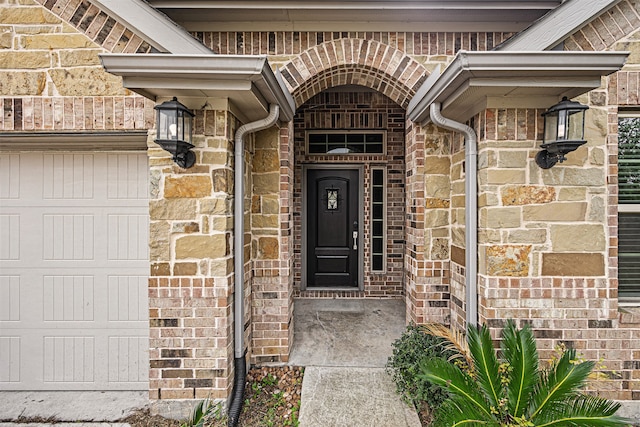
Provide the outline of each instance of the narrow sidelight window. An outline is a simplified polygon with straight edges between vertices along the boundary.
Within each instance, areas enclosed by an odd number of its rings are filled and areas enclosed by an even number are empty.
[[[371,267],[371,271],[380,272],[385,270],[385,232],[386,228],[385,195],[385,170],[381,168],[373,168],[371,172],[372,176],[371,195]]]

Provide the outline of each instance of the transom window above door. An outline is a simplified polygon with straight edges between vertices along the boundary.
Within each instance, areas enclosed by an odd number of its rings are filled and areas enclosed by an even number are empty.
[[[323,131],[307,131],[307,154],[385,154],[385,143],[386,136],[384,131]]]

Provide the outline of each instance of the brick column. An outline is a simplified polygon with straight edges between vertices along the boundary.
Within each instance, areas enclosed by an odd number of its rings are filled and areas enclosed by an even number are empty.
[[[407,207],[405,269],[405,287],[407,306],[407,322],[419,323],[436,322],[448,324],[450,320],[449,305],[449,236],[450,218],[449,213],[451,192],[449,144],[433,125],[426,129],[408,121],[406,149],[406,181]]]
[[[151,170],[150,231],[151,276],[149,280],[150,332],[150,398],[155,399],[226,398],[232,389],[233,353],[233,339],[232,306],[233,280],[232,236],[233,152],[232,139],[237,120],[227,111],[196,111],[194,143],[197,160],[192,168],[184,170],[173,164],[169,155],[153,143],[148,144]]]
[[[292,341],[293,325],[291,324],[293,313],[293,238],[291,240],[293,222],[291,209],[293,204],[293,143],[293,122],[279,130],[275,127],[256,134],[252,171],[253,178],[251,220],[252,228],[252,254],[254,270],[254,276],[252,280],[252,363],[287,362]]]

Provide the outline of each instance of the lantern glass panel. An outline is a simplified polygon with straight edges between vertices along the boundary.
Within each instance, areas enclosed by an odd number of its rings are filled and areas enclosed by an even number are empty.
[[[584,140],[584,110],[570,110],[568,113],[568,118],[569,122],[568,125],[567,140]]]
[[[545,123],[544,130],[544,141],[547,142],[556,141],[558,134],[557,135],[558,129],[558,113],[551,113],[544,116]]]
[[[191,142],[192,130],[191,128],[192,124],[191,116],[186,112],[182,111],[178,111],[179,116],[178,123],[178,133],[177,135],[180,140],[187,142]]]
[[[177,137],[177,123],[176,110],[158,110],[159,114],[157,128],[157,140],[175,140]]]

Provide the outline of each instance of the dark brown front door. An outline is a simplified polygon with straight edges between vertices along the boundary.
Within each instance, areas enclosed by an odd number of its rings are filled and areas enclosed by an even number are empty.
[[[359,189],[359,170],[343,169],[334,170],[322,169],[308,169],[307,179],[307,287],[358,287],[358,256],[361,240],[358,233],[359,205],[360,198]]]

